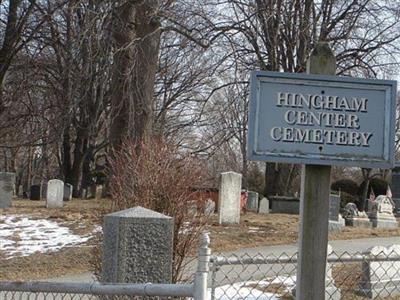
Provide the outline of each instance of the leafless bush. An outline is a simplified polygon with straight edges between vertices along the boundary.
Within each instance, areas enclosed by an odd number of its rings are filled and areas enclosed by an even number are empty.
[[[130,141],[125,142],[119,151],[115,152],[110,163],[110,188],[113,204],[113,210],[121,210],[131,207],[140,206],[174,217],[173,282],[184,280],[183,271],[190,261],[189,257],[197,244],[197,239],[205,224],[207,217],[204,213],[204,203],[193,201],[196,197],[192,187],[201,186],[203,181],[203,169],[199,160],[188,154],[179,152],[176,147],[158,139],[153,139],[145,143],[138,145]],[[197,209],[193,208],[196,202]]]

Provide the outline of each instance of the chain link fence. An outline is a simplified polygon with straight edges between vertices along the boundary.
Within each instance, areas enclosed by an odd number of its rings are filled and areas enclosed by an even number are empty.
[[[226,300],[247,299],[273,300],[282,299],[295,299],[295,294],[297,263],[297,254],[283,253],[282,254],[265,256],[261,254],[235,256],[214,255],[211,260],[210,289],[211,300],[218,299]],[[376,247],[367,253],[336,253],[331,250],[328,259],[326,275],[326,300],[375,299],[400,299],[400,252],[398,247],[385,248],[381,247]]]

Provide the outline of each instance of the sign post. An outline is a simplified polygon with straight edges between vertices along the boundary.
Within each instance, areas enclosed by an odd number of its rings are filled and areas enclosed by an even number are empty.
[[[394,150],[396,87],[396,81],[346,78],[335,76],[336,70],[335,57],[327,43],[318,43],[314,49],[308,62],[307,74],[291,74],[272,72],[252,72],[249,116],[248,151],[249,159],[288,163],[302,163],[299,244],[296,291],[296,300],[317,300],[326,299],[325,282],[327,255],[331,165],[352,166],[375,168],[391,168],[394,163]]]
[[[331,166],[313,165],[302,165],[301,184],[300,213],[299,246],[296,289],[296,300],[309,300],[326,299],[325,292],[325,278],[327,257],[328,235],[329,205],[330,186]],[[308,63],[307,72],[312,74],[335,75],[336,71],[336,64],[335,57],[327,44],[318,44],[312,53]]]

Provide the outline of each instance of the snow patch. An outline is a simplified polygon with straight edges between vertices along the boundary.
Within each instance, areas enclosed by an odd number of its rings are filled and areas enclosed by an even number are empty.
[[[87,235],[80,236],[72,233],[68,227],[60,225],[57,222],[44,219],[31,219],[24,215],[0,215],[0,250],[7,260],[14,257],[28,256],[37,253],[42,253],[58,251],[64,247],[82,244],[92,238],[95,233],[101,231],[97,226],[93,232]]]

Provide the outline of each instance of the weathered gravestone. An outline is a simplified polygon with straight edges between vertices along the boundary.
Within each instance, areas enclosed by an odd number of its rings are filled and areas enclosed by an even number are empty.
[[[260,200],[259,209],[259,213],[262,214],[268,214],[269,212],[269,200],[265,197]]]
[[[142,207],[136,207],[129,209],[109,214],[104,217],[103,231],[104,233],[102,267],[102,281],[107,282],[130,283],[170,283],[172,278],[173,235],[173,231],[174,223],[172,218]]]
[[[71,184],[67,183],[65,183],[64,186],[63,199],[64,201],[68,201],[72,200],[73,188],[73,186]]]
[[[15,174],[14,173],[4,172],[0,172],[0,208],[6,208],[10,207],[14,189],[15,178]]]
[[[247,204],[246,207],[247,211],[249,211],[257,213],[258,211],[259,201],[258,197],[258,193],[257,192],[249,191],[248,194]]]
[[[365,228],[370,228],[372,227],[372,223],[365,212],[360,212],[355,204],[350,202],[346,204],[345,208],[345,212],[344,216],[345,220],[345,225],[348,226],[358,227]]]
[[[344,220],[339,213],[340,207],[340,196],[334,195],[331,194],[329,200],[329,231],[339,231],[345,226],[345,222]]]
[[[397,228],[398,224],[395,217],[393,213],[394,206],[390,198],[384,195],[380,195],[371,204],[370,211],[369,209],[368,215],[372,223],[373,227],[382,228]]]
[[[205,215],[210,215],[214,213],[215,211],[215,206],[216,206],[214,201],[210,199],[207,199],[206,203],[205,204],[204,211]]]
[[[41,200],[41,186],[39,185],[32,185],[30,188],[30,200]]]
[[[226,172],[221,174],[219,194],[219,224],[240,224],[240,207],[241,191],[241,187],[242,175],[238,173],[232,172]]]
[[[388,258],[400,258],[400,245],[394,245],[388,248],[381,246],[376,246],[368,250],[366,254],[371,257],[372,261],[363,261],[362,266],[362,277],[361,279],[359,293],[372,299],[379,297],[379,299],[384,298],[389,296],[394,299],[397,299],[396,296],[400,296],[400,261],[397,260],[393,261],[373,261],[373,258],[379,258],[383,259]]]
[[[271,209],[272,213],[294,214],[299,214],[300,208],[300,199],[295,197],[281,196],[269,196],[269,200],[271,203]]]
[[[64,185],[63,181],[56,179],[52,179],[54,180],[49,180],[47,186],[46,207],[49,208],[62,208],[63,206],[63,201]]]

